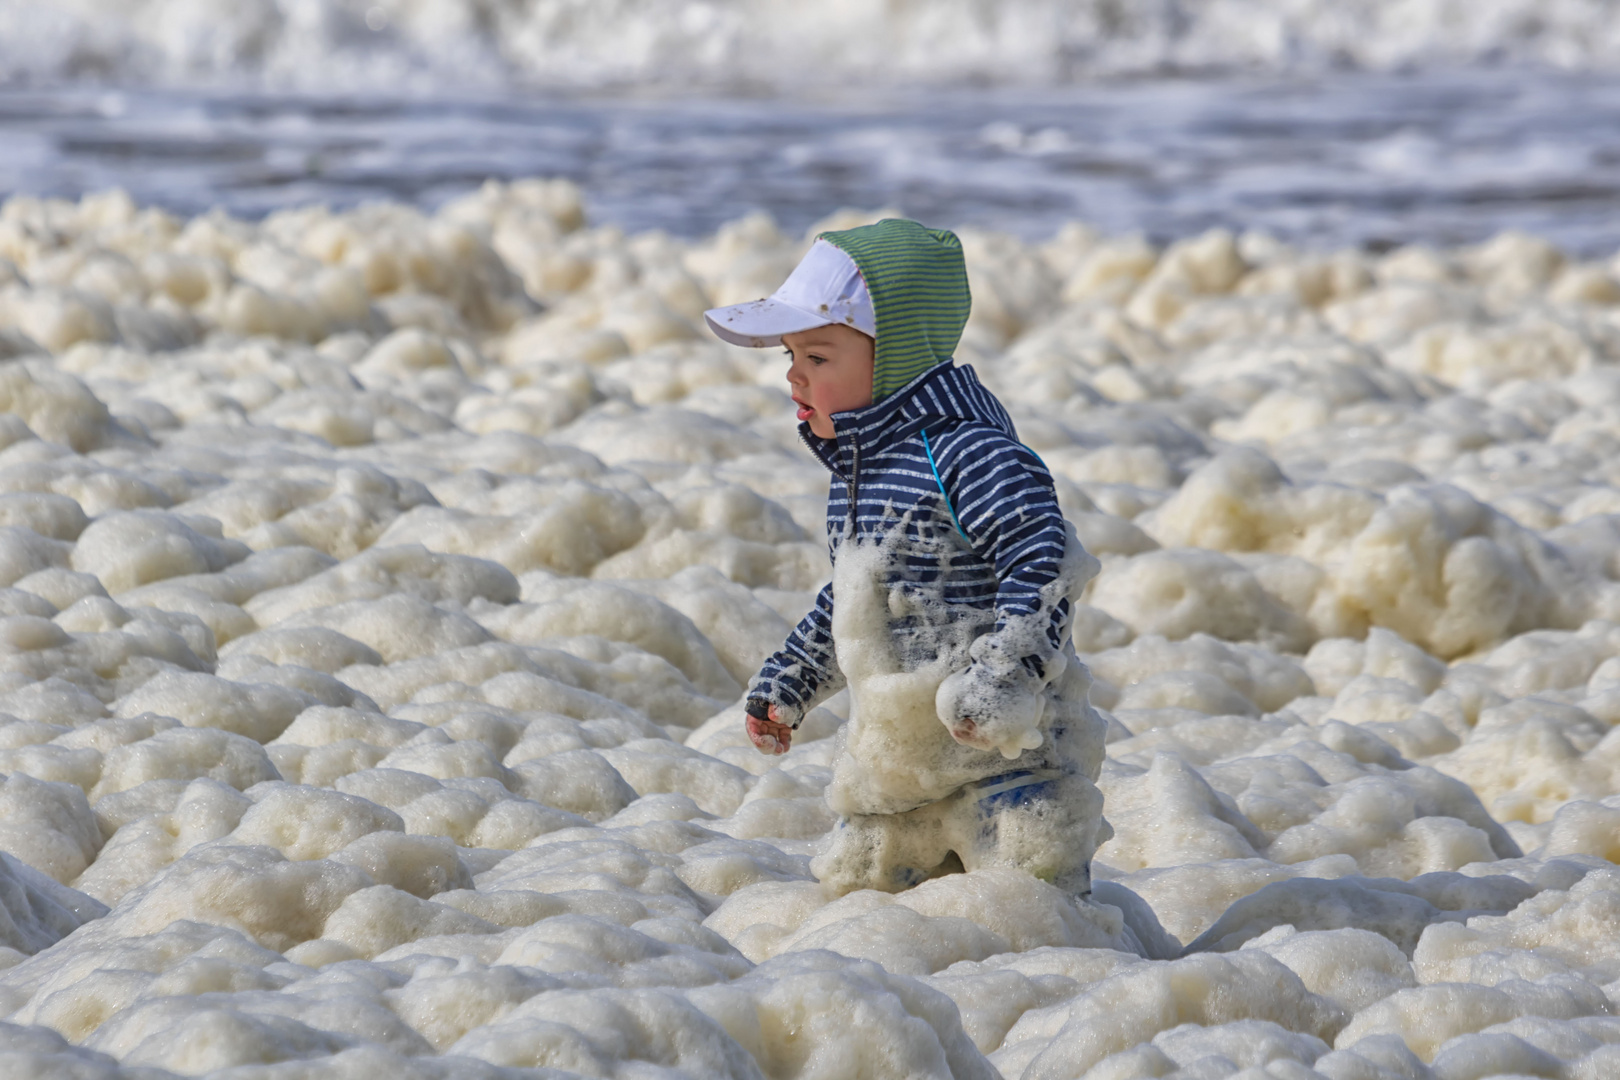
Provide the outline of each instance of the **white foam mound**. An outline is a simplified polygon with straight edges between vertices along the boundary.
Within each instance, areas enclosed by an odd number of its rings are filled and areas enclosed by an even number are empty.
[[[1095,850],[1089,899],[1008,868],[946,874],[899,894],[829,889],[810,870],[836,821],[847,748],[872,740],[877,778],[935,798],[951,778],[924,775],[951,752],[937,690],[961,656],[908,672],[883,651],[887,591],[840,586],[840,655],[855,689],[807,715],[785,757],[759,755],[743,733],[740,689],[831,575],[822,534],[828,476],[798,442],[778,354],[731,349],[703,336],[701,310],[770,292],[804,246],[756,217],[696,243],[584,228],[568,184],[493,185],[432,215],[394,205],[181,221],[112,193],[71,203],[12,198],[0,219],[0,606],[0,1075],[423,1077],[1287,1077],[1339,1079],[1620,1076],[1620,477],[1620,276],[1520,235],[1457,251],[1296,253],[1264,237],[1209,233],[1162,249],[1073,227],[1045,245],[965,232],[976,309],[960,347],[1053,472],[1062,506],[1101,572],[1071,595],[1078,655],[1094,676],[1091,759],[1113,836]],[[265,63],[281,63],[280,8],[77,4],[49,10],[69,43],[93,17],[114,50],[207,16],[213,34],[262,18]],[[437,12],[440,40],[455,42],[456,4],[381,8],[404,23]],[[1238,16],[1260,7],[1205,5],[1186,31]],[[1580,12],[1558,8],[1542,24],[1552,41]],[[1087,815],[1068,853],[1106,832]],[[1010,750],[1044,731],[1002,730]]]

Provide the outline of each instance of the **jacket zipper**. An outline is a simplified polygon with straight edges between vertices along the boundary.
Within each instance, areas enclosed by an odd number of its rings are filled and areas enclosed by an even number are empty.
[[[858,441],[852,441],[852,465],[850,475],[846,481],[849,506],[846,533],[846,539],[854,541],[857,519],[857,503],[859,484],[860,450]]]
[[[842,476],[845,480],[848,503],[848,512],[846,518],[846,539],[851,539],[855,536],[856,509],[859,487],[858,481],[860,458],[859,442],[851,441],[852,461],[848,476],[844,476],[836,466],[821,454],[821,453],[801,429],[801,442],[836,475]]]

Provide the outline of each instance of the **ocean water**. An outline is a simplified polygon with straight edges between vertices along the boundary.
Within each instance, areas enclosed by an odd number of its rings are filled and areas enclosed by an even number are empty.
[[[393,199],[433,208],[492,177],[561,176],[582,184],[593,222],[694,237],[749,212],[763,210],[794,232],[840,207],[891,208],[932,223],[981,225],[1034,239],[1078,218],[1111,233],[1141,232],[1160,241],[1218,226],[1262,230],[1313,248],[1468,243],[1509,228],[1537,233],[1581,255],[1610,254],[1620,237],[1620,77],[1503,70],[1441,74],[1373,73],[1143,81],[1041,89],[899,91],[755,97],[566,96],[553,91],[426,95],[65,87],[0,91],[0,191],[70,196],[117,186],[144,202],[191,214],[216,206],[249,218],[294,205]]]
[[[1396,0],[1231,0],[1194,4],[1171,0],[1040,0],[793,4],[772,0],[542,0],[514,5],[477,0],[61,0],[0,0],[0,192],[74,196],[112,186],[183,214],[218,206],[249,218],[292,205],[398,199],[432,209],[490,177],[563,176],[586,188],[592,221],[693,237],[756,209],[796,232],[839,206],[886,207],[945,225],[977,224],[1037,239],[1070,219],[1162,240],[1220,226],[1263,229],[1312,247],[1474,242],[1503,229],[1527,229],[1584,255],[1613,251],[1620,156],[1620,19],[1612,0]]]

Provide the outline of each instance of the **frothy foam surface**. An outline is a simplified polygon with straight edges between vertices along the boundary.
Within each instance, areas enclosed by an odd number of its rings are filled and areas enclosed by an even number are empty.
[[[975,308],[961,348],[1054,472],[1065,512],[1102,568],[1080,599],[1074,639],[1108,735],[1098,780],[1114,835],[1096,851],[1092,904],[1006,868],[946,875],[904,893],[831,895],[808,871],[835,819],[827,804],[848,698],[809,715],[784,758],[757,755],[743,735],[740,687],[831,573],[822,537],[826,473],[799,447],[778,355],[729,348],[700,333],[701,310],[769,293],[805,247],[756,217],[696,241],[581,227],[579,193],[564,183],[490,186],[431,215],[399,205],[182,220],[113,194],[73,203],[12,199],[0,219],[0,668],[0,1072],[42,1076],[283,1075],[445,1077],[1180,1077],[1463,1078],[1503,1072],[1597,1080],[1620,1068],[1620,529],[1615,528],[1620,286],[1614,268],[1513,233],[1470,248],[1304,254],[1258,234],[1209,233],[1161,249],[1074,226],[1043,246],[965,229]]]

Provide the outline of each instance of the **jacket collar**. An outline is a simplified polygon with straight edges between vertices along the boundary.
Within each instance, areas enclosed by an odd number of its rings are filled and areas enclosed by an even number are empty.
[[[953,420],[979,420],[1000,427],[1016,439],[1012,422],[995,398],[983,387],[972,367],[945,363],[928,370],[878,402],[863,408],[832,414],[837,438],[826,440],[812,433],[806,421],[798,425],[802,440],[823,465],[840,478],[850,480],[857,461],[871,461],[879,449],[910,436],[922,429]]]

